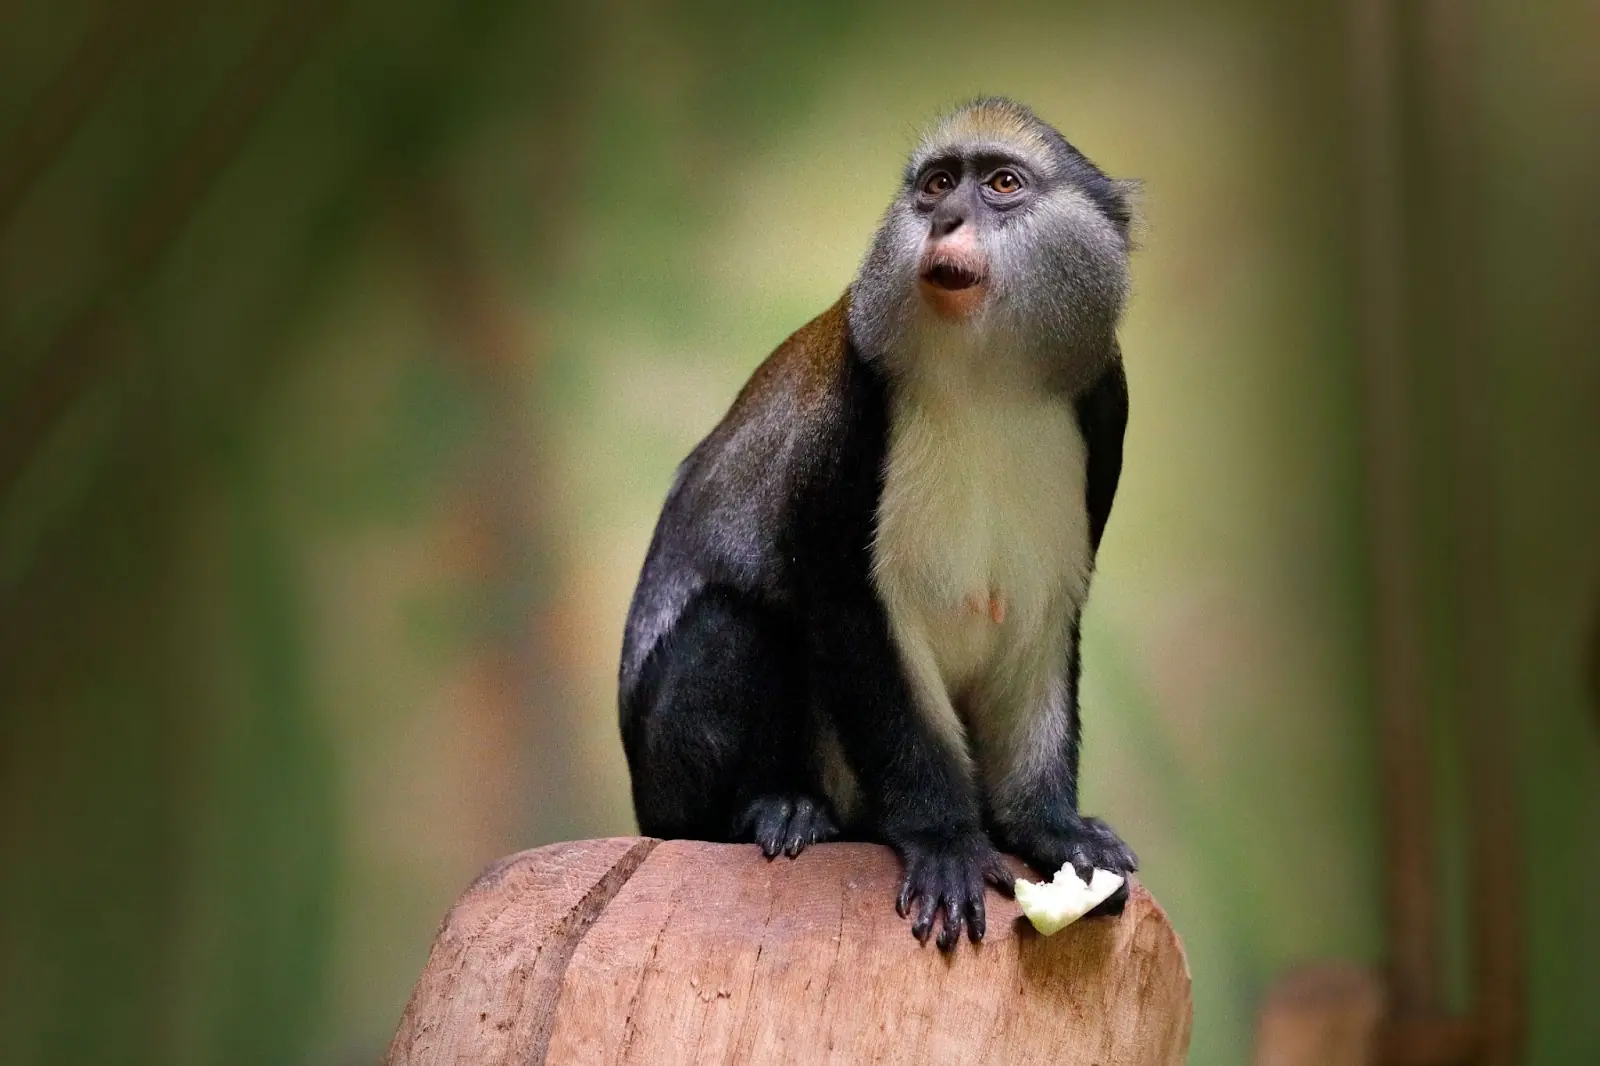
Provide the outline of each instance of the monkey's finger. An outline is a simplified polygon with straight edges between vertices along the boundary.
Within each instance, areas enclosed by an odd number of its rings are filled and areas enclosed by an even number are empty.
[[[947,953],[953,951],[958,943],[964,928],[966,911],[958,891],[952,889],[947,891],[942,895],[943,926],[937,941],[938,949]]]
[[[1078,877],[1086,882],[1092,879],[1095,864],[1087,849],[1081,843],[1073,846],[1069,854],[1069,861]]]
[[[986,932],[985,885],[983,877],[970,877],[968,888],[968,906],[969,916],[968,931],[970,939],[975,944],[981,942]]]
[[[912,927],[912,933],[919,941],[925,943],[930,935],[939,907],[937,894],[925,892],[920,895],[918,910],[918,915]]]
[[[974,899],[970,905],[970,914],[968,927],[969,937],[973,944],[981,943],[986,934],[986,913],[984,899],[980,896]]]
[[[1014,896],[1014,887],[1016,876],[1001,857],[997,855],[983,869],[982,880],[993,886],[1003,895],[1009,898]],[[979,884],[980,892],[983,886]]]
[[[794,811],[788,824],[787,836],[784,845],[785,854],[792,858],[798,855],[803,848],[814,839],[813,830],[813,821],[816,812],[813,803],[808,799],[802,798],[794,804]]]
[[[756,818],[754,838],[767,858],[774,858],[782,849],[785,835],[793,809],[791,802],[786,799],[774,798],[762,804],[761,809]]]
[[[1088,817],[1082,820],[1099,853],[1098,867],[1124,873],[1138,870],[1138,858],[1131,848],[1101,819]]]
[[[899,916],[903,918],[909,914],[911,904],[918,891],[914,886],[921,883],[921,862],[912,862],[907,868],[896,903],[896,909]]]

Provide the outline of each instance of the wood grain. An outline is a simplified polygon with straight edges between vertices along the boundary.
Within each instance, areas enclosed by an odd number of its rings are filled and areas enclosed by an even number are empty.
[[[483,1066],[494,1063],[535,1063],[543,1061],[561,981],[572,953],[586,931],[657,842],[639,838],[616,838],[554,845],[513,855],[489,867],[455,904],[442,923],[421,978],[411,996],[385,1061],[393,1066]]]
[[[595,888],[622,865],[580,850],[581,874],[553,877],[537,872],[543,856],[573,858],[556,848],[520,855],[523,881],[507,877],[471,889],[446,922],[390,1053],[390,1063],[645,1064],[703,1063],[924,1064],[1024,1061],[1109,1066],[1171,1066],[1184,1060],[1191,1023],[1188,970],[1179,941],[1153,899],[1137,884],[1121,918],[1086,920],[1047,940],[1032,931],[1012,902],[991,894],[988,937],[980,947],[964,942],[952,957],[916,942],[892,907],[901,867],[890,850],[869,844],[814,846],[796,860],[767,861],[752,847],[671,840],[654,847],[615,893]],[[576,945],[564,960],[541,948],[541,939],[562,923],[551,912],[605,896],[610,902],[577,933]],[[564,972],[533,991],[527,972],[550,974],[546,959],[563,962]],[[550,1005],[547,1045],[536,1038],[538,1004]],[[616,847],[628,842],[607,841],[568,848]]]

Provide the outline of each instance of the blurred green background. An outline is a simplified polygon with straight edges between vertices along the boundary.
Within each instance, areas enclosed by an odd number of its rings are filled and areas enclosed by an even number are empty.
[[[1314,959],[1382,959],[1380,822],[1362,425],[1349,8],[1339,1],[1019,5],[626,3],[553,6],[492,0],[205,4],[191,0],[8,3],[0,16],[0,1053],[4,1063],[367,1064],[380,1058],[445,907],[488,860],[530,845],[634,830],[615,719],[614,673],[626,603],[671,472],[763,355],[846,286],[921,122],[977,91],[1025,99],[1112,174],[1144,178],[1146,224],[1124,336],[1133,403],[1125,473],[1086,626],[1086,803],[1130,839],[1188,948],[1196,999],[1193,1063],[1245,1063],[1259,996],[1287,966]],[[1479,584],[1498,588],[1527,894],[1531,1064],[1600,1063],[1600,746],[1589,669],[1600,581],[1600,11],[1584,0],[1479,2],[1468,108],[1482,131],[1470,215],[1482,244],[1485,472],[1453,469],[1445,393],[1454,362],[1420,296],[1410,431],[1417,454],[1429,696],[1435,720],[1453,1003],[1465,1002],[1465,829],[1458,633]],[[1473,573],[1455,534],[1479,521],[1497,530],[1498,557]],[[1425,121],[1407,113],[1406,136],[1426,146]]]

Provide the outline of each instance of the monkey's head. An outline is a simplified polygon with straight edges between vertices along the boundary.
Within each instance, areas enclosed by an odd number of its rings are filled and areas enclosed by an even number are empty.
[[[929,336],[957,332],[980,338],[1069,374],[1073,364],[1107,351],[1126,296],[1132,183],[1111,180],[1058,132],[1018,102],[989,97],[964,106],[935,123],[910,156],[899,192],[889,207],[851,289],[850,321],[853,340],[870,359],[907,360]]]

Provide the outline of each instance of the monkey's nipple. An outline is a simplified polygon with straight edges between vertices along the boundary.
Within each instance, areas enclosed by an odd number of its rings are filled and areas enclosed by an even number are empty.
[[[985,616],[995,625],[1003,624],[1006,612],[1006,604],[1003,596],[996,592],[992,591],[986,593],[972,592],[963,599],[963,607],[968,613],[982,617]]]

